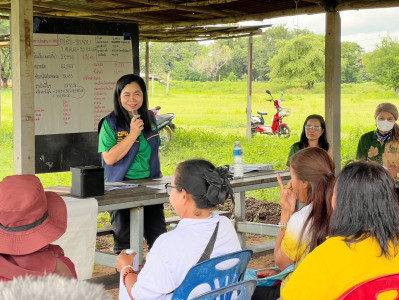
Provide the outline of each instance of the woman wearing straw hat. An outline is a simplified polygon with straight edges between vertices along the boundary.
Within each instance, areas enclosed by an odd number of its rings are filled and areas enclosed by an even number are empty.
[[[45,192],[39,178],[33,175],[15,175],[4,178],[0,185],[0,281],[8,281],[21,276],[41,276],[54,273],[69,278],[77,278],[74,266],[70,259],[64,256],[63,249],[59,246],[50,244],[65,233],[67,225],[67,212],[65,203],[61,197],[53,192]]]
[[[377,129],[369,132],[362,135],[359,141],[356,158],[368,161],[374,161],[387,168],[393,177],[396,178],[399,171],[399,126],[396,122],[398,119],[398,109],[393,103],[382,103],[377,106],[374,117],[376,121]]]

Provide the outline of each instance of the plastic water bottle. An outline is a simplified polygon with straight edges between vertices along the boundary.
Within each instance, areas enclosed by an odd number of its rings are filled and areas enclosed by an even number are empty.
[[[132,267],[134,271],[139,271],[139,264],[138,255],[137,252],[134,258]],[[127,249],[126,251],[126,255],[130,255],[134,253],[135,253],[135,251],[131,249]]]
[[[236,141],[233,149],[234,163],[234,178],[242,178],[243,176],[243,149],[239,141]]]
[[[129,300],[131,299],[128,293],[126,288],[123,283],[123,275],[121,272],[120,276],[119,295],[119,300]],[[139,271],[139,262],[137,252],[136,254],[133,261],[132,267],[134,271]],[[135,252],[134,250],[130,249],[126,249],[126,255],[129,255]]]

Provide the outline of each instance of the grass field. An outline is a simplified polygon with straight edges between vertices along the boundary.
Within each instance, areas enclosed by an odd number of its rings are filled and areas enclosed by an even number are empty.
[[[172,112],[176,114],[175,123],[177,127],[177,132],[170,143],[161,149],[161,166],[164,175],[171,175],[178,162],[191,158],[202,158],[210,160],[216,165],[233,164],[232,149],[235,141],[240,140],[244,150],[244,163],[271,163],[278,169],[284,169],[290,145],[298,140],[305,117],[313,113],[324,115],[324,84],[316,84],[313,90],[298,88],[288,88],[281,84],[263,83],[255,82],[253,86],[252,109],[254,114],[258,110],[266,111],[271,115],[266,118],[266,123],[271,124],[271,118],[275,111],[272,103],[267,101],[266,89],[271,90],[275,98],[280,96],[281,91],[285,91],[283,106],[291,109],[290,116],[284,119],[292,129],[291,139],[280,139],[276,136],[255,136],[250,142],[246,142],[245,130],[246,114],[246,82],[178,82],[172,81],[170,92],[166,96],[166,87],[158,83],[155,84],[155,92],[152,96],[152,86],[149,87],[150,107],[161,105],[161,113]],[[383,102],[399,103],[399,96],[390,90],[372,83],[342,85],[341,97],[342,123],[342,164],[355,158],[358,139],[362,133],[375,129],[374,111],[377,104]],[[12,118],[11,91],[3,89],[2,94],[0,138],[0,179],[13,173]],[[70,172],[39,175],[44,186],[67,185],[71,182]],[[276,188],[253,192],[252,196],[277,202],[279,193]]]

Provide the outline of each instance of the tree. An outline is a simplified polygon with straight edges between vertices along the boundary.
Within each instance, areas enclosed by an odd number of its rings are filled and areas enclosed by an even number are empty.
[[[8,81],[11,76],[11,67],[10,52],[9,48],[1,48],[0,50],[1,62],[1,71],[0,75],[3,87],[8,87]],[[7,20],[0,20],[0,33],[1,35],[5,35],[10,34],[10,30],[9,21]]]
[[[367,76],[377,83],[390,87],[393,87],[395,92],[399,94],[399,43],[388,36],[382,39],[381,44],[377,46],[376,50],[374,52],[365,54],[363,57],[363,63],[365,66]]]
[[[269,63],[270,60],[277,54],[279,49],[278,46],[279,41],[284,40],[289,40],[295,37],[294,33],[288,30],[285,25],[279,25],[279,26],[268,28],[262,36],[256,37],[254,38],[253,61],[253,76],[255,80],[269,80],[270,78],[269,74],[271,70]]]
[[[216,82],[219,70],[231,59],[231,51],[229,47],[225,45],[221,46],[216,43],[212,43],[209,47],[209,55],[196,57],[194,60],[193,65],[198,72],[206,74],[206,76]]]
[[[221,46],[228,46],[231,50],[231,58],[221,69],[219,74],[224,78],[227,78],[233,72],[239,79],[242,75],[247,74],[248,66],[248,38],[236,38],[234,39],[227,39],[215,41],[217,43]]]
[[[154,74],[158,77],[164,77],[166,80],[166,74],[169,72],[173,78],[181,80],[201,80],[201,75],[192,66],[192,62],[197,55],[204,55],[205,46],[195,42],[189,43],[153,43],[150,43],[149,64],[150,74]],[[145,70],[145,43],[140,43],[140,64],[141,70]]]
[[[270,76],[272,80],[278,79],[289,80],[294,80],[302,84],[306,84],[308,88],[312,88],[315,82],[320,81],[324,79],[325,60],[324,59],[324,39],[322,35],[316,35],[312,33],[298,35],[299,36],[288,41],[281,41],[277,43],[281,47],[276,55],[270,60],[269,64],[271,68]]]
[[[361,61],[362,49],[357,43],[351,42],[342,42],[341,47],[341,78],[342,82],[348,83],[352,83],[361,81],[362,77],[361,73],[362,67]]]
[[[11,66],[10,53],[10,49],[6,48],[2,48],[0,49],[1,61],[1,75],[2,87],[8,88],[8,80],[10,79],[11,75]]]

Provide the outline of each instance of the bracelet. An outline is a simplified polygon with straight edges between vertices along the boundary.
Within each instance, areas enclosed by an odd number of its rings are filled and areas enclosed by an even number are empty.
[[[124,271],[128,268],[132,269],[133,271],[133,267],[130,265],[126,265],[123,267],[122,268],[120,272],[120,274],[124,274]]]
[[[132,273],[136,274],[134,270],[133,272],[133,269],[128,270],[125,274],[124,272],[123,276],[122,281],[125,287],[126,287],[126,278],[128,274]]]
[[[280,222],[277,224],[279,228],[286,228],[287,227],[287,223],[281,222]]]

